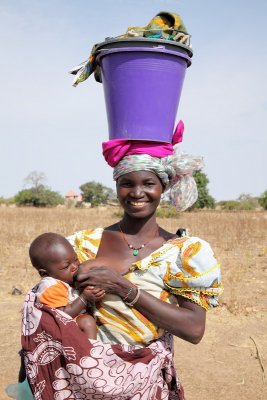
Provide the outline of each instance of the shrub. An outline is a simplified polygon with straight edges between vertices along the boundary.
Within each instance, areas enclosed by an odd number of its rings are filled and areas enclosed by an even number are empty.
[[[267,210],[267,191],[266,191],[260,196],[259,201],[259,203],[263,208]]]
[[[193,175],[196,182],[197,187],[198,191],[198,198],[196,202],[191,206],[189,210],[197,209],[210,208],[214,208],[215,206],[215,201],[213,197],[209,194],[208,186],[209,180],[206,174],[200,171],[196,171]]]
[[[15,203],[15,201],[14,197],[8,198],[0,197],[0,204],[10,205]]]
[[[225,200],[218,202],[216,205],[220,207],[223,210],[230,211],[234,210],[238,210],[240,205],[239,201],[235,200],[223,201]]]
[[[178,219],[180,216],[180,214],[179,214],[174,206],[169,206],[167,207],[159,207],[156,212],[156,216],[159,218],[169,218]]]
[[[241,211],[248,211],[255,210],[258,206],[259,204],[257,199],[252,197],[246,197],[240,196],[238,200],[221,201],[215,204],[218,206],[223,210],[228,211],[234,211],[232,210]]]
[[[64,203],[63,197],[58,193],[42,185],[40,185],[36,188],[24,189],[18,193],[15,197],[15,202],[20,206],[25,206],[30,205],[36,207],[51,207],[59,205]]]
[[[121,209],[116,210],[113,214],[113,216],[118,218],[121,219],[123,217],[124,213],[123,209],[119,208]]]
[[[81,190],[84,201],[90,203],[92,207],[93,207],[97,206],[101,204],[105,204],[109,201],[113,201],[112,200],[117,197],[112,189],[105,186],[100,183],[94,181],[90,181],[80,186],[80,190]]]
[[[245,210],[249,211],[250,210],[255,210],[258,206],[259,208],[259,203],[258,198],[254,197],[253,197],[249,194],[241,194],[238,199],[240,203],[239,209],[241,210]]]

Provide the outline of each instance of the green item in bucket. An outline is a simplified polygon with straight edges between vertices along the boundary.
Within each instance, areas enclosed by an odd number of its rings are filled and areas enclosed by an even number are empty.
[[[182,20],[178,14],[162,11],[157,14],[145,27],[133,26],[128,27],[127,32],[124,34],[116,37],[116,39],[122,39],[138,37],[148,38],[154,38],[164,40],[176,41],[186,46],[190,47],[190,37]],[[75,78],[72,85],[75,87],[80,83],[86,80],[93,73],[94,73],[96,81],[101,82],[99,67],[95,63],[98,44],[95,44],[92,50],[89,59],[75,67],[69,73],[75,75]]]

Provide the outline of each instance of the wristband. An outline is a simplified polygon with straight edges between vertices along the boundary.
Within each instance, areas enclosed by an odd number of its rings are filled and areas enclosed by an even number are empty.
[[[138,287],[134,286],[131,286],[128,290],[128,291],[125,297],[121,299],[124,301],[126,301],[132,292],[134,288],[135,289]]]
[[[133,306],[138,300],[141,294],[141,289],[137,287],[136,286],[137,292],[137,293],[134,299],[130,302],[125,301],[125,304],[129,306]]]
[[[82,296],[81,294],[78,298],[80,299],[85,306],[87,306],[87,302],[86,301]]]

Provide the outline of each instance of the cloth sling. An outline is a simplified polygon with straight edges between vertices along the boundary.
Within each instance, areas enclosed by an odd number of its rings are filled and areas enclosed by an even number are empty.
[[[184,393],[175,371],[173,357],[173,340],[172,335],[168,334],[153,342],[147,348],[139,348],[129,345],[110,345],[97,340],[88,340],[78,327],[73,319],[63,312],[35,302],[35,289],[33,288],[26,297],[23,309],[22,336],[22,345],[27,377],[35,400],[77,398],[81,399],[124,400],[184,400]]]

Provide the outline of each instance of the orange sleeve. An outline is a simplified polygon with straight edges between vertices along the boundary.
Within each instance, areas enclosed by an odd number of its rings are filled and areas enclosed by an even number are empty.
[[[68,303],[68,289],[64,284],[63,282],[57,282],[56,284],[49,287],[39,296],[39,301],[44,304],[54,308],[65,307]]]

